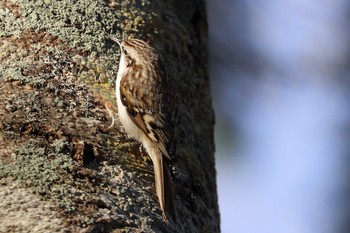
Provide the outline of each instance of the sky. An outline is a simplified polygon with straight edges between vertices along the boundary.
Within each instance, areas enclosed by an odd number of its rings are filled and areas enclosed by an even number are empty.
[[[348,13],[350,9],[345,0],[274,0],[220,1],[208,0],[207,5],[209,20],[209,34],[211,61],[211,74],[214,104],[217,121],[216,129],[218,188],[222,232],[249,233],[330,233],[341,232],[341,227],[346,221],[345,211],[348,204],[347,167],[347,129],[350,123],[349,98],[346,82],[341,81],[346,78],[345,69],[349,50]]]

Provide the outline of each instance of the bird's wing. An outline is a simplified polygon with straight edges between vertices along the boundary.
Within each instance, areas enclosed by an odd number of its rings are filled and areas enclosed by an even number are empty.
[[[142,66],[134,65],[129,74],[126,74],[122,80],[120,85],[121,101],[126,108],[128,114],[132,120],[153,142],[157,144],[162,153],[170,160],[175,155],[177,136],[177,108],[174,97],[172,96],[164,73],[152,73],[146,74]],[[153,70],[150,72],[157,72]]]

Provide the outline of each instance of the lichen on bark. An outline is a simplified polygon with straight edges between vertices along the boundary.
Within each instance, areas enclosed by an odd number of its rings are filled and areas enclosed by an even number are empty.
[[[219,217],[217,203],[214,156],[213,129],[214,122],[207,71],[205,8],[202,1],[127,1],[101,0],[97,1],[79,0],[74,1],[42,0],[5,0],[0,2],[0,126],[0,184],[2,190],[8,190],[0,205],[15,216],[22,216],[23,212],[16,212],[16,205],[35,206],[26,216],[27,222],[18,223],[12,218],[0,218],[0,231],[26,232],[26,230],[40,232],[144,232],[219,232]],[[119,121],[116,114],[114,84],[117,71],[119,48],[109,40],[110,35],[121,39],[136,38],[144,39],[157,48],[172,78],[171,82],[178,94],[180,110],[180,140],[174,172],[175,200],[178,218],[176,224],[173,220],[167,225],[163,223],[154,189],[152,164],[143,150],[137,143],[126,137],[119,125],[109,129],[112,114]],[[35,219],[45,222],[45,228],[35,226]],[[17,200],[26,195],[34,198],[24,198],[21,204]],[[53,217],[37,217],[44,215]]]

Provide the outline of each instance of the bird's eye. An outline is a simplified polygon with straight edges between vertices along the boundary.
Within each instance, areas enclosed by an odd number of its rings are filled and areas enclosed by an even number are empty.
[[[124,54],[127,55],[127,51],[125,50],[123,50]]]

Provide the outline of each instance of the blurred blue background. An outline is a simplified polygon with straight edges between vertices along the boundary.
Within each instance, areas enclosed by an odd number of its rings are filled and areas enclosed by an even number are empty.
[[[207,0],[207,7],[209,22],[209,38],[211,66],[210,71],[214,106],[216,113],[216,155],[218,182],[219,203],[221,214],[221,228],[223,233],[326,233],[349,232],[349,200],[350,162],[348,158],[349,150],[350,103],[349,88],[350,29],[349,24],[350,2],[343,0]]]

